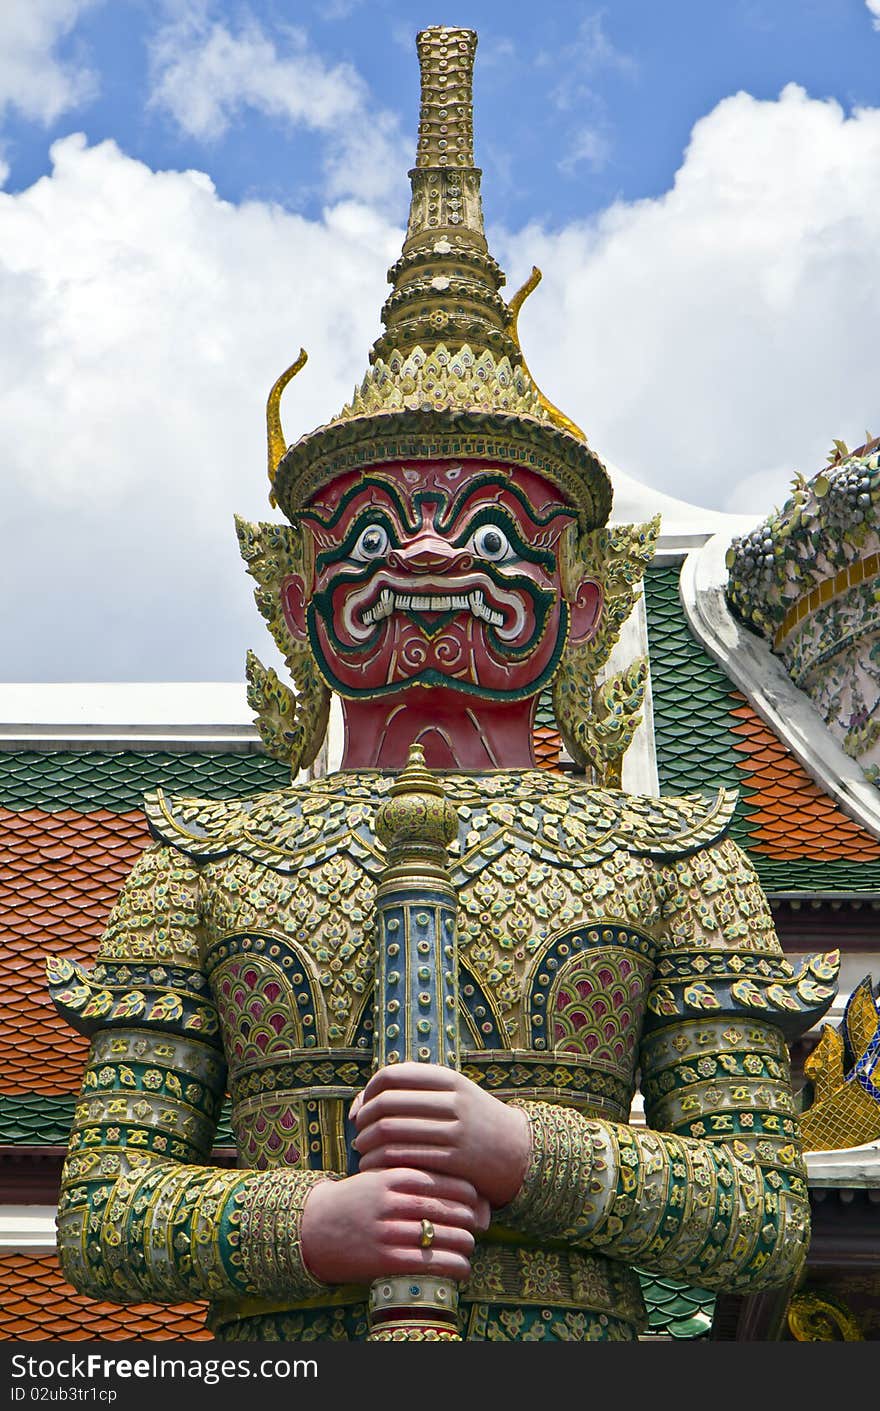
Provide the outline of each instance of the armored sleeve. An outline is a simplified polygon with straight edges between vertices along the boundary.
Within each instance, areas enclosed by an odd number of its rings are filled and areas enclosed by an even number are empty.
[[[750,863],[728,838],[659,870],[667,926],[649,997],[640,1061],[647,1129],[587,1117],[563,1106],[523,1102],[532,1134],[532,1156],[523,1188],[500,1218],[508,1225],[609,1255],[650,1272],[689,1280],[708,1288],[755,1290],[788,1281],[800,1268],[809,1235],[809,1202],[785,1041],[812,1025],[833,999],[837,956],[816,957],[796,971],[782,955],[768,906]]]
[[[211,1150],[225,1092],[226,1070],[217,1015],[200,963],[198,866],[171,847],[153,846],[141,856],[118,898],[92,971],[64,959],[48,961],[50,989],[62,1016],[91,1038],[90,1054],[69,1142],[58,1210],[58,1250],[64,1273],[81,1293],[119,1303],[249,1295],[309,1298],[324,1288],[310,1276],[300,1253],[299,1223],[306,1196],[325,1173],[286,1169],[261,1172],[232,1171],[211,1163]]]

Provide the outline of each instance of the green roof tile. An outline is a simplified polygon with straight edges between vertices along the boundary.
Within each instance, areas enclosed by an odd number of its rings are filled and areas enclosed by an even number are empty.
[[[732,683],[716,663],[708,656],[690,632],[678,595],[679,566],[650,569],[645,576],[645,587],[658,770],[662,792],[672,794],[712,790],[722,786],[740,788],[743,779],[736,763],[743,758],[732,748],[730,711]]]
[[[547,728],[555,730],[558,728],[556,722],[552,702],[552,694],[551,690],[545,690],[539,698],[535,719],[535,726],[539,728]]]
[[[0,1095],[0,1145],[41,1146],[66,1146],[78,1097],[72,1096],[47,1096],[39,1094],[22,1095]],[[221,1115],[214,1144],[223,1147],[235,1146],[235,1139],[229,1122],[230,1110],[228,1102]]]
[[[648,1312],[648,1332],[657,1335],[665,1335],[681,1340],[705,1337],[711,1329],[714,1316],[716,1293],[692,1287],[673,1280],[639,1271],[643,1294]]]
[[[290,783],[290,769],[265,755],[229,753],[118,752],[0,752],[0,806],[13,810],[25,809],[126,812],[140,809],[144,793],[160,787],[171,793],[189,793],[210,798],[235,797],[281,788]]]
[[[650,568],[644,576],[657,759],[661,793],[670,794],[712,790],[722,785],[739,789],[741,794],[731,833],[749,854],[764,887],[770,894],[803,893],[856,893],[880,891],[880,862],[811,859],[791,861],[773,861],[755,848],[748,827],[748,800],[752,795],[737,764],[744,756],[732,747],[736,686],[693,637],[678,596],[680,565]]]

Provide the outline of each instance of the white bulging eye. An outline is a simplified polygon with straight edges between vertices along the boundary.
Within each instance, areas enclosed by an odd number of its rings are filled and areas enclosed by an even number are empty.
[[[381,524],[370,524],[361,531],[352,551],[352,557],[362,561],[366,561],[383,556],[389,547],[389,539],[387,531]]]
[[[476,530],[471,540],[471,548],[475,555],[485,560],[493,562],[499,562],[511,556],[512,550],[508,538],[500,528],[490,523],[482,526]]]

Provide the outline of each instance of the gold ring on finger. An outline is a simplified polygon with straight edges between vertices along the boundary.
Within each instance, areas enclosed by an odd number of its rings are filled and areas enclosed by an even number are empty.
[[[433,1225],[429,1219],[421,1219],[421,1231],[419,1239],[420,1248],[430,1248],[433,1243],[435,1236],[435,1230]]]

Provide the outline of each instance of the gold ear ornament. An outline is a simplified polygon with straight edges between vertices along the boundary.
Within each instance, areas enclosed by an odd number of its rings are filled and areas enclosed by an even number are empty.
[[[331,694],[318,671],[308,643],[297,640],[290,631],[282,610],[282,591],[285,580],[295,574],[307,584],[311,581],[311,553],[303,530],[286,524],[252,523],[236,516],[236,527],[240,548],[248,571],[258,584],[253,597],[288,667],[296,689],[292,692],[271,668],[265,668],[251,651],[247,657],[248,701],[255,713],[255,722],[268,753],[291,768],[292,776],[313,762],[326,734]]]
[[[562,553],[563,591],[568,598],[583,579],[591,579],[601,587],[604,602],[597,632],[584,644],[568,643],[551,690],[555,719],[566,748],[596,786],[620,788],[623,757],[640,722],[648,674],[647,657],[639,657],[620,672],[599,680],[624,624],[633,609],[645,569],[652,559],[660,527],[659,514],[645,524],[604,526],[581,534],[573,525]]]

